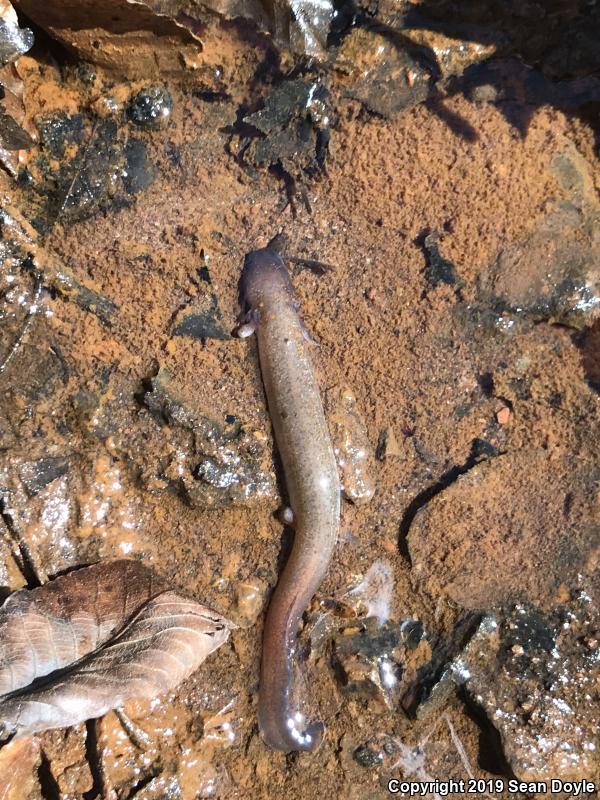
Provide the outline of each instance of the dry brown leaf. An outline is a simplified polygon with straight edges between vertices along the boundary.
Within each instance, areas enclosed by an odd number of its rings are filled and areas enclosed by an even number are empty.
[[[227,640],[231,624],[208,608],[165,589],[149,569],[134,561],[118,560],[78,570],[31,591],[21,590],[10,596],[0,610],[0,736],[20,737],[44,730],[69,726],[101,715],[133,698],[150,698],[173,689],[199,666],[207,656]]]

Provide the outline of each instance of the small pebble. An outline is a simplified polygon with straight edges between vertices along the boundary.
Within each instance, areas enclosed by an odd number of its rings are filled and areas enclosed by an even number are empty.
[[[132,97],[127,107],[127,114],[130,120],[140,128],[155,129],[166,123],[173,110],[173,99],[167,90],[156,86],[150,86],[141,90]]]
[[[506,406],[497,411],[496,418],[499,425],[504,425],[508,423],[510,416],[510,409]]]
[[[383,754],[379,751],[375,751],[368,746],[363,744],[356,748],[353,754],[354,760],[361,766],[367,768],[373,768],[383,764]]]
[[[263,581],[257,578],[252,578],[238,583],[235,590],[236,600],[236,609],[240,618],[240,624],[248,627],[254,624],[263,609],[267,587]]]
[[[377,460],[382,461],[390,457],[396,457],[401,456],[402,452],[399,444],[392,428],[389,427],[382,430],[380,434],[376,450],[376,456]]]

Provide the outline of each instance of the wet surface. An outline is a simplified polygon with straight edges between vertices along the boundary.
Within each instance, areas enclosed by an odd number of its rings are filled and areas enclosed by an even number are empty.
[[[19,786],[9,784],[7,800],[235,797],[384,798],[389,777],[419,780],[503,776],[600,780],[598,720],[600,322],[598,118],[600,76],[594,37],[600,23],[596,4],[550,3],[541,23],[533,5],[429,2],[322,6],[316,29],[295,29],[312,4],[300,4],[291,30],[287,5],[271,17],[250,3],[206,7],[194,2],[80,4],[89,24],[78,27],[70,5],[22,0],[23,17],[2,71],[0,276],[0,584],[5,591],[35,586],[75,566],[123,556],[143,561],[182,594],[206,604],[239,625],[226,644],[177,690],[155,701],[131,701],[95,722],[41,735],[19,755]],[[262,620],[293,535],[279,520],[287,498],[261,383],[255,342],[232,336],[239,317],[238,282],[244,256],[282,229],[345,489],[339,542],[327,579],[307,611],[299,642],[299,684],[315,705],[306,714],[326,720],[327,736],[317,753],[287,757],[266,748],[258,733],[256,715]],[[334,265],[320,275],[300,263]],[[0,770],[14,762],[3,747]]]

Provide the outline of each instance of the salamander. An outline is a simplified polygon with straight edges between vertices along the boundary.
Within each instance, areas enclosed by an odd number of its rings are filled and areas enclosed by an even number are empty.
[[[259,726],[266,744],[284,752],[314,750],[324,736],[324,724],[318,720],[305,725],[302,715],[294,706],[293,673],[298,628],[303,614],[326,574],[338,536],[340,512],[340,486],[334,451],[323,409],[319,388],[308,351],[307,337],[298,313],[299,307],[288,271],[281,257],[274,249],[268,247],[251,252],[246,256],[240,283],[240,295],[246,311],[245,323],[237,332],[244,337],[256,331],[261,372],[276,443],[283,467],[289,502],[294,518],[294,540],[292,550],[269,604],[264,630],[259,695]]]

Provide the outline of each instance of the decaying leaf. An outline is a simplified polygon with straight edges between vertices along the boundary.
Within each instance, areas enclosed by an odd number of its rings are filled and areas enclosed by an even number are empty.
[[[322,169],[326,155],[331,111],[329,100],[329,92],[320,80],[299,79],[287,80],[276,86],[265,100],[263,108],[244,117],[244,122],[256,129],[262,135],[244,144],[243,156],[244,160],[257,166],[281,164],[290,175],[296,177],[302,169],[310,174]]]
[[[133,698],[150,698],[173,689],[199,666],[207,656],[227,640],[231,624],[208,608],[166,589],[150,570],[135,561],[116,560],[77,570],[33,590],[20,590],[9,597],[0,610],[0,736],[20,737],[43,730],[70,726],[101,715]]]

